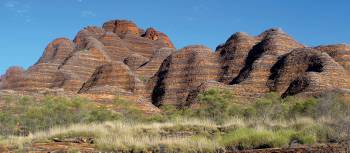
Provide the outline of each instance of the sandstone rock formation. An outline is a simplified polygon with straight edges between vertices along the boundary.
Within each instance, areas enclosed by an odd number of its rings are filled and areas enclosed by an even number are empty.
[[[123,62],[127,65],[128,65],[130,69],[134,71],[141,67],[143,65],[148,62],[149,59],[142,56],[138,54],[132,54],[130,55],[126,58],[125,58]]]
[[[125,20],[111,20],[113,21],[109,21],[103,24],[103,29],[104,29],[108,32],[112,32],[117,34],[121,36],[123,36],[127,34],[140,35],[141,30],[137,27],[135,23]]]
[[[291,37],[279,29],[271,29],[266,31],[260,35],[255,38],[260,40],[249,52],[247,57],[245,60],[245,64],[241,70],[238,76],[232,80],[230,84],[235,84],[237,87],[236,93],[241,96],[255,96],[269,92],[269,90],[266,83],[270,74],[270,70],[277,61],[279,57],[289,52],[293,49],[298,48],[302,48],[303,46],[297,42]]]
[[[189,106],[196,102],[196,98],[200,92],[214,87],[230,89],[238,98],[246,99],[259,97],[269,92],[276,92],[283,97],[291,95],[304,96],[314,96],[330,90],[350,90],[350,46],[343,44],[312,47],[306,47],[281,30],[276,28],[270,29],[257,36],[249,36],[248,34],[239,32],[234,34],[224,43],[218,46],[215,52],[204,46],[196,45],[186,47],[177,51],[167,36],[153,28],[141,29],[133,22],[125,20],[112,20],[105,23],[100,27],[90,26],[79,31],[73,41],[66,38],[60,38],[49,43],[39,61],[27,70],[17,67],[13,67],[0,77],[0,89],[35,92],[45,90],[61,90],[70,94],[127,96],[128,98],[143,102],[144,109],[150,108],[151,102],[156,106],[160,106],[164,104],[171,104],[180,107]]]
[[[152,79],[154,87],[152,97],[153,103],[157,106],[165,104],[173,104],[177,106],[188,106],[196,102],[196,97],[200,92],[214,87],[219,88],[225,88],[232,91],[237,97],[246,99],[259,97],[269,92],[276,92],[283,97],[291,95],[304,96],[314,96],[326,91],[334,90],[338,88],[350,89],[350,79],[348,71],[349,46],[345,45],[337,45],[321,46],[313,48],[306,48],[280,29],[270,29],[257,36],[250,36],[244,33],[237,33],[233,35],[223,44],[218,46],[215,53],[209,52],[200,52],[202,56],[194,56],[190,51],[186,54],[185,52],[189,50],[198,50],[198,48],[189,47],[174,53],[165,60],[157,73]],[[201,58],[204,62],[195,62]]]
[[[219,67],[216,56],[209,48],[202,46],[190,46],[182,49],[174,53],[164,60],[159,70],[155,76],[152,81],[153,85],[152,100],[157,107],[163,103],[174,104],[180,106],[185,105],[186,99],[191,91],[196,89],[201,83],[211,80],[217,80]]]
[[[59,64],[63,62],[66,58],[72,54],[75,48],[75,44],[73,42],[66,38],[59,38],[50,43],[45,50],[44,54],[42,56],[37,63],[55,63]]]
[[[170,55],[176,51],[174,48],[162,48],[160,49],[155,51],[149,60],[138,68],[136,71],[137,74],[144,79],[147,80],[156,74],[160,67],[163,61]]]
[[[257,44],[258,40],[255,38],[248,35],[244,33],[238,32],[230,37],[226,42],[226,43],[221,45],[217,47],[216,51],[219,55],[220,58],[221,72],[219,80],[220,82],[229,83],[235,78],[237,77],[241,69],[245,64],[245,61],[247,57],[250,50]]]
[[[135,75],[129,68],[128,66],[123,63],[119,62],[114,62],[116,63],[111,63],[103,65],[96,69],[96,70],[92,76],[83,86],[78,93],[104,94],[120,95],[123,94],[129,95],[136,94],[134,95],[142,94],[144,91],[144,86],[143,84]]]
[[[336,45],[332,45],[320,46],[314,48],[322,52],[326,52],[328,54],[337,62],[341,65],[348,71],[350,71],[350,46],[345,44],[340,44]]]
[[[350,88],[350,80],[349,76],[344,68],[331,57],[327,53],[323,53],[311,48],[306,48],[304,49],[296,49],[282,57],[274,66],[268,82],[270,86],[271,91],[275,91],[285,96],[290,95],[294,95],[299,93],[306,94],[313,94],[327,90],[331,90],[335,89],[339,87],[346,88]]]
[[[18,79],[23,78],[24,73],[25,71],[24,69],[20,67],[15,66],[13,67],[8,68],[5,74],[0,77],[0,87],[1,89],[5,88],[9,88],[10,82],[16,82]]]
[[[64,90],[65,92],[74,93],[95,94],[100,93],[118,95],[128,93],[128,95],[134,94],[143,96],[145,85],[139,78],[135,71],[148,62],[159,62],[158,68],[145,68],[150,71],[146,74],[151,75],[155,74],[162,61],[156,57],[153,57],[155,52],[165,47],[170,48],[174,48],[169,38],[164,34],[152,28],[145,30],[138,28],[134,22],[123,20],[113,20],[104,23],[102,27],[89,26],[79,31],[73,42],[65,37],[57,39],[48,44],[42,56],[37,63],[32,66],[27,70],[25,70],[15,67],[8,70],[6,74],[1,77],[0,89],[5,89],[21,91],[29,91],[33,92],[47,90]]]

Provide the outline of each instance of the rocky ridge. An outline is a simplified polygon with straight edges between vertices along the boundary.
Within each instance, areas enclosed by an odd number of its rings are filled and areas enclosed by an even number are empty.
[[[181,107],[190,106],[195,103],[198,93],[209,88],[216,87],[229,89],[239,98],[246,99],[259,97],[269,92],[275,92],[284,97],[291,95],[304,96],[315,96],[331,90],[342,89],[350,89],[350,46],[343,44],[312,47],[307,47],[301,44],[280,29],[276,28],[270,29],[257,36],[253,36],[240,32],[234,34],[224,43],[218,46],[215,51],[200,45],[194,45],[176,50],[168,37],[163,33],[153,28],[141,29],[133,22],[125,20],[113,20],[104,23],[102,27],[87,27],[79,32],[73,41],[66,38],[60,38],[55,40],[48,45],[38,62],[26,70],[18,67],[11,67],[0,79],[0,89],[30,92],[35,92],[45,90],[59,90],[65,93],[92,95],[105,95],[134,97],[137,101],[158,106],[169,104]]]
[[[158,72],[153,79],[154,85],[152,97],[153,101],[156,106],[164,104],[174,104],[178,106],[188,106],[196,102],[196,96],[202,91],[214,87],[230,89],[237,97],[248,98],[254,98],[259,97],[269,92],[276,92],[283,97],[291,95],[304,96],[316,96],[321,94],[326,91],[341,89],[349,89],[350,85],[350,80],[348,66],[348,62],[350,59],[350,46],[344,44],[313,47],[306,47],[295,40],[280,29],[270,29],[257,36],[250,36],[244,33],[237,33],[233,35],[223,44],[218,46],[215,52],[210,51],[208,48],[195,46],[191,46],[178,51],[167,58],[163,63]]]

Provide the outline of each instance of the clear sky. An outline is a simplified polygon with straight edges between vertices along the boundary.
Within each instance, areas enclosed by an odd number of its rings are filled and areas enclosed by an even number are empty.
[[[66,37],[73,39],[76,33],[82,28],[88,25],[101,26],[103,22],[112,19],[127,19],[132,20],[141,28],[153,27],[167,34],[178,49],[191,44],[203,44],[213,49],[219,44],[223,42],[232,34],[239,31],[243,31],[252,35],[256,35],[271,27],[280,27],[300,42],[310,46],[337,43],[350,43],[350,0],[344,0],[147,0],[32,0],[0,0],[0,73],[4,73],[9,66],[18,65],[26,68],[36,62],[49,42],[58,37]]]

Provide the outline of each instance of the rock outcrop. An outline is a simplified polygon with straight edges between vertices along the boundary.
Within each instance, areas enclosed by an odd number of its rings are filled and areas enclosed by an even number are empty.
[[[293,95],[301,93],[305,95],[310,94],[320,93],[323,91],[329,90],[333,90],[339,87],[344,88],[350,88],[350,80],[349,76],[344,68],[338,63],[329,55],[310,48],[303,49],[296,49],[281,58],[275,65],[272,70],[268,84],[271,91],[275,91],[283,96]]]
[[[50,43],[45,50],[44,53],[37,63],[55,63],[59,64],[63,62],[66,58],[72,54],[75,48],[75,44],[73,42],[66,38],[59,38]]]
[[[128,95],[133,95],[131,94],[138,95],[143,94],[144,90],[144,86],[142,82],[135,75],[129,68],[128,66],[123,63],[119,62],[114,62],[116,63],[111,63],[103,65],[96,69],[91,78],[84,84],[79,93],[102,94],[106,94],[117,95],[119,96],[123,94]]]
[[[162,48],[160,49],[155,51],[154,53],[148,61],[139,67],[136,71],[136,73],[146,81],[150,78],[156,74],[160,67],[163,61],[169,56],[176,51],[174,48]]]
[[[220,58],[221,72],[219,80],[220,82],[229,83],[235,78],[237,77],[242,67],[244,67],[249,51],[253,49],[253,48],[258,42],[258,40],[254,37],[252,37],[244,33],[238,32],[233,35],[227,40],[225,44],[218,46],[216,50],[217,54],[219,54]]]
[[[201,83],[211,80],[217,80],[218,74],[219,66],[217,62],[217,57],[209,48],[202,46],[190,46],[182,49],[174,53],[165,59],[156,75],[152,78],[153,84],[152,100],[156,106],[164,104],[172,104],[176,105],[180,107],[186,104],[186,99],[191,91],[195,90]]]
[[[168,37],[164,34],[155,30],[154,28],[150,28],[144,32],[144,30],[138,28],[135,24],[130,21],[122,20],[113,20],[107,22],[103,25],[103,29],[106,31],[105,37],[101,40],[104,45],[108,47],[107,51],[112,54],[116,54],[116,50],[122,46],[130,50],[122,53],[122,54],[133,53],[137,53],[147,58],[150,58],[155,50],[165,47],[175,48],[170,41]],[[117,55],[121,54],[119,51]],[[124,60],[122,59],[117,59],[118,60]]]
[[[350,72],[350,46],[346,44],[340,44],[336,45],[332,45],[320,46],[314,48],[322,52],[325,52],[333,58],[334,58],[335,61],[341,65],[349,72]]]
[[[215,53],[209,52],[200,52],[201,57],[193,53],[199,48],[187,47],[180,51],[169,56],[163,63],[156,75],[152,78],[153,84],[151,83],[153,91],[152,96],[153,103],[157,106],[165,104],[172,104],[178,106],[189,106],[196,102],[196,98],[200,92],[212,88],[224,88],[232,91],[238,98],[247,99],[259,97],[269,92],[276,92],[283,97],[291,95],[304,96],[313,96],[340,88],[350,89],[350,79],[348,71],[348,54],[349,46],[345,45],[337,45],[321,46],[313,48],[306,48],[280,29],[270,29],[257,36],[250,36],[244,33],[237,33],[233,35],[223,44],[218,46]],[[202,61],[206,62],[197,62],[197,60]]]
[[[306,47],[281,30],[276,28],[270,29],[257,36],[249,36],[248,34],[239,32],[234,34],[224,43],[218,46],[215,52],[204,46],[196,45],[186,47],[176,51],[168,36],[151,27],[145,30],[140,28],[133,22],[125,20],[112,20],[105,23],[100,27],[90,26],[80,30],[73,41],[66,38],[60,38],[53,41],[47,46],[41,58],[27,70],[17,67],[13,67],[0,77],[0,89],[35,92],[45,90],[61,90],[70,94],[127,96],[128,98],[143,102],[143,109],[151,108],[152,103],[156,106],[167,104],[175,105],[179,107],[189,106],[196,102],[199,93],[212,87],[225,88],[232,91],[238,98],[247,99],[259,97],[269,92],[275,92],[284,97],[291,95],[302,96],[315,96],[331,90],[350,90],[350,46],[343,44],[312,47]]]
[[[158,59],[154,58],[154,53],[165,47],[170,48],[174,47],[166,35],[152,28],[145,30],[138,28],[136,24],[130,21],[122,20],[114,20],[104,23],[102,27],[89,26],[79,31],[73,42],[65,37],[57,39],[48,44],[42,56],[37,63],[32,66],[27,70],[25,70],[15,67],[8,70],[6,74],[1,77],[0,89],[4,89],[22,91],[28,91],[33,92],[47,90],[60,90],[71,93],[96,94],[101,93],[115,95],[139,95],[143,96],[145,89],[145,84],[140,80],[136,71],[147,63],[156,61],[160,64],[155,64],[155,68],[147,68],[147,75],[152,75],[156,73],[161,63],[162,58]]]
[[[5,74],[0,77],[0,87],[1,89],[8,88],[15,88],[9,83],[13,82],[16,82],[21,79],[23,78],[25,70],[24,69],[20,67],[15,66],[13,67],[8,68]]]
[[[130,21],[124,20],[111,20],[113,21],[109,21],[103,24],[103,29],[104,29],[108,32],[112,32],[118,34],[120,36],[125,36],[126,34],[139,35],[141,35],[140,34],[142,30],[137,27],[136,24]]]
[[[130,69],[134,71],[141,67],[142,65],[146,64],[149,60],[149,59],[142,56],[138,54],[132,54],[130,55],[126,58],[124,59],[124,63],[129,66]]]
[[[304,47],[297,42],[291,37],[279,29],[271,29],[266,31],[260,35],[255,38],[260,40],[249,52],[245,60],[245,64],[240,71],[238,76],[231,81],[230,84],[237,86],[237,90],[235,90],[235,93],[240,96],[258,96],[267,92],[269,92],[269,88],[265,85],[268,79],[270,74],[270,70],[277,61],[279,57],[289,52],[293,49]]]
[[[69,77],[68,81],[72,81],[78,83],[73,86],[72,84],[63,84],[63,88],[70,91],[77,92],[81,87],[84,82],[89,79],[92,74],[94,73],[95,69],[101,65],[105,64],[109,62],[108,57],[102,52],[104,51],[94,48],[90,48],[92,49],[80,50],[76,52],[76,53],[66,60],[64,64],[60,66],[59,70],[65,73]]]

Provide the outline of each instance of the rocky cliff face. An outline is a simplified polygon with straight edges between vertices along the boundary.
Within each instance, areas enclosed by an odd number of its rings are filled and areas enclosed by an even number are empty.
[[[55,40],[48,45],[39,61],[27,70],[16,67],[10,68],[0,79],[0,89],[35,92],[45,90],[58,90],[75,94],[110,95],[142,97],[142,101],[151,102],[156,106],[160,106],[164,104],[172,104],[180,107],[189,106],[194,103],[199,92],[212,87],[226,88],[232,91],[237,97],[246,98],[255,98],[269,92],[276,92],[283,97],[290,95],[307,96],[313,96],[329,90],[350,89],[350,46],[345,44],[310,47],[305,47],[280,29],[270,29],[257,36],[250,36],[245,33],[235,33],[224,43],[218,46],[215,51],[200,45],[189,46],[176,51],[169,38],[163,33],[151,28],[144,30],[140,28],[133,22],[124,20],[114,20],[104,23],[102,27],[87,27],[79,31],[73,42],[66,38],[60,38]]]

